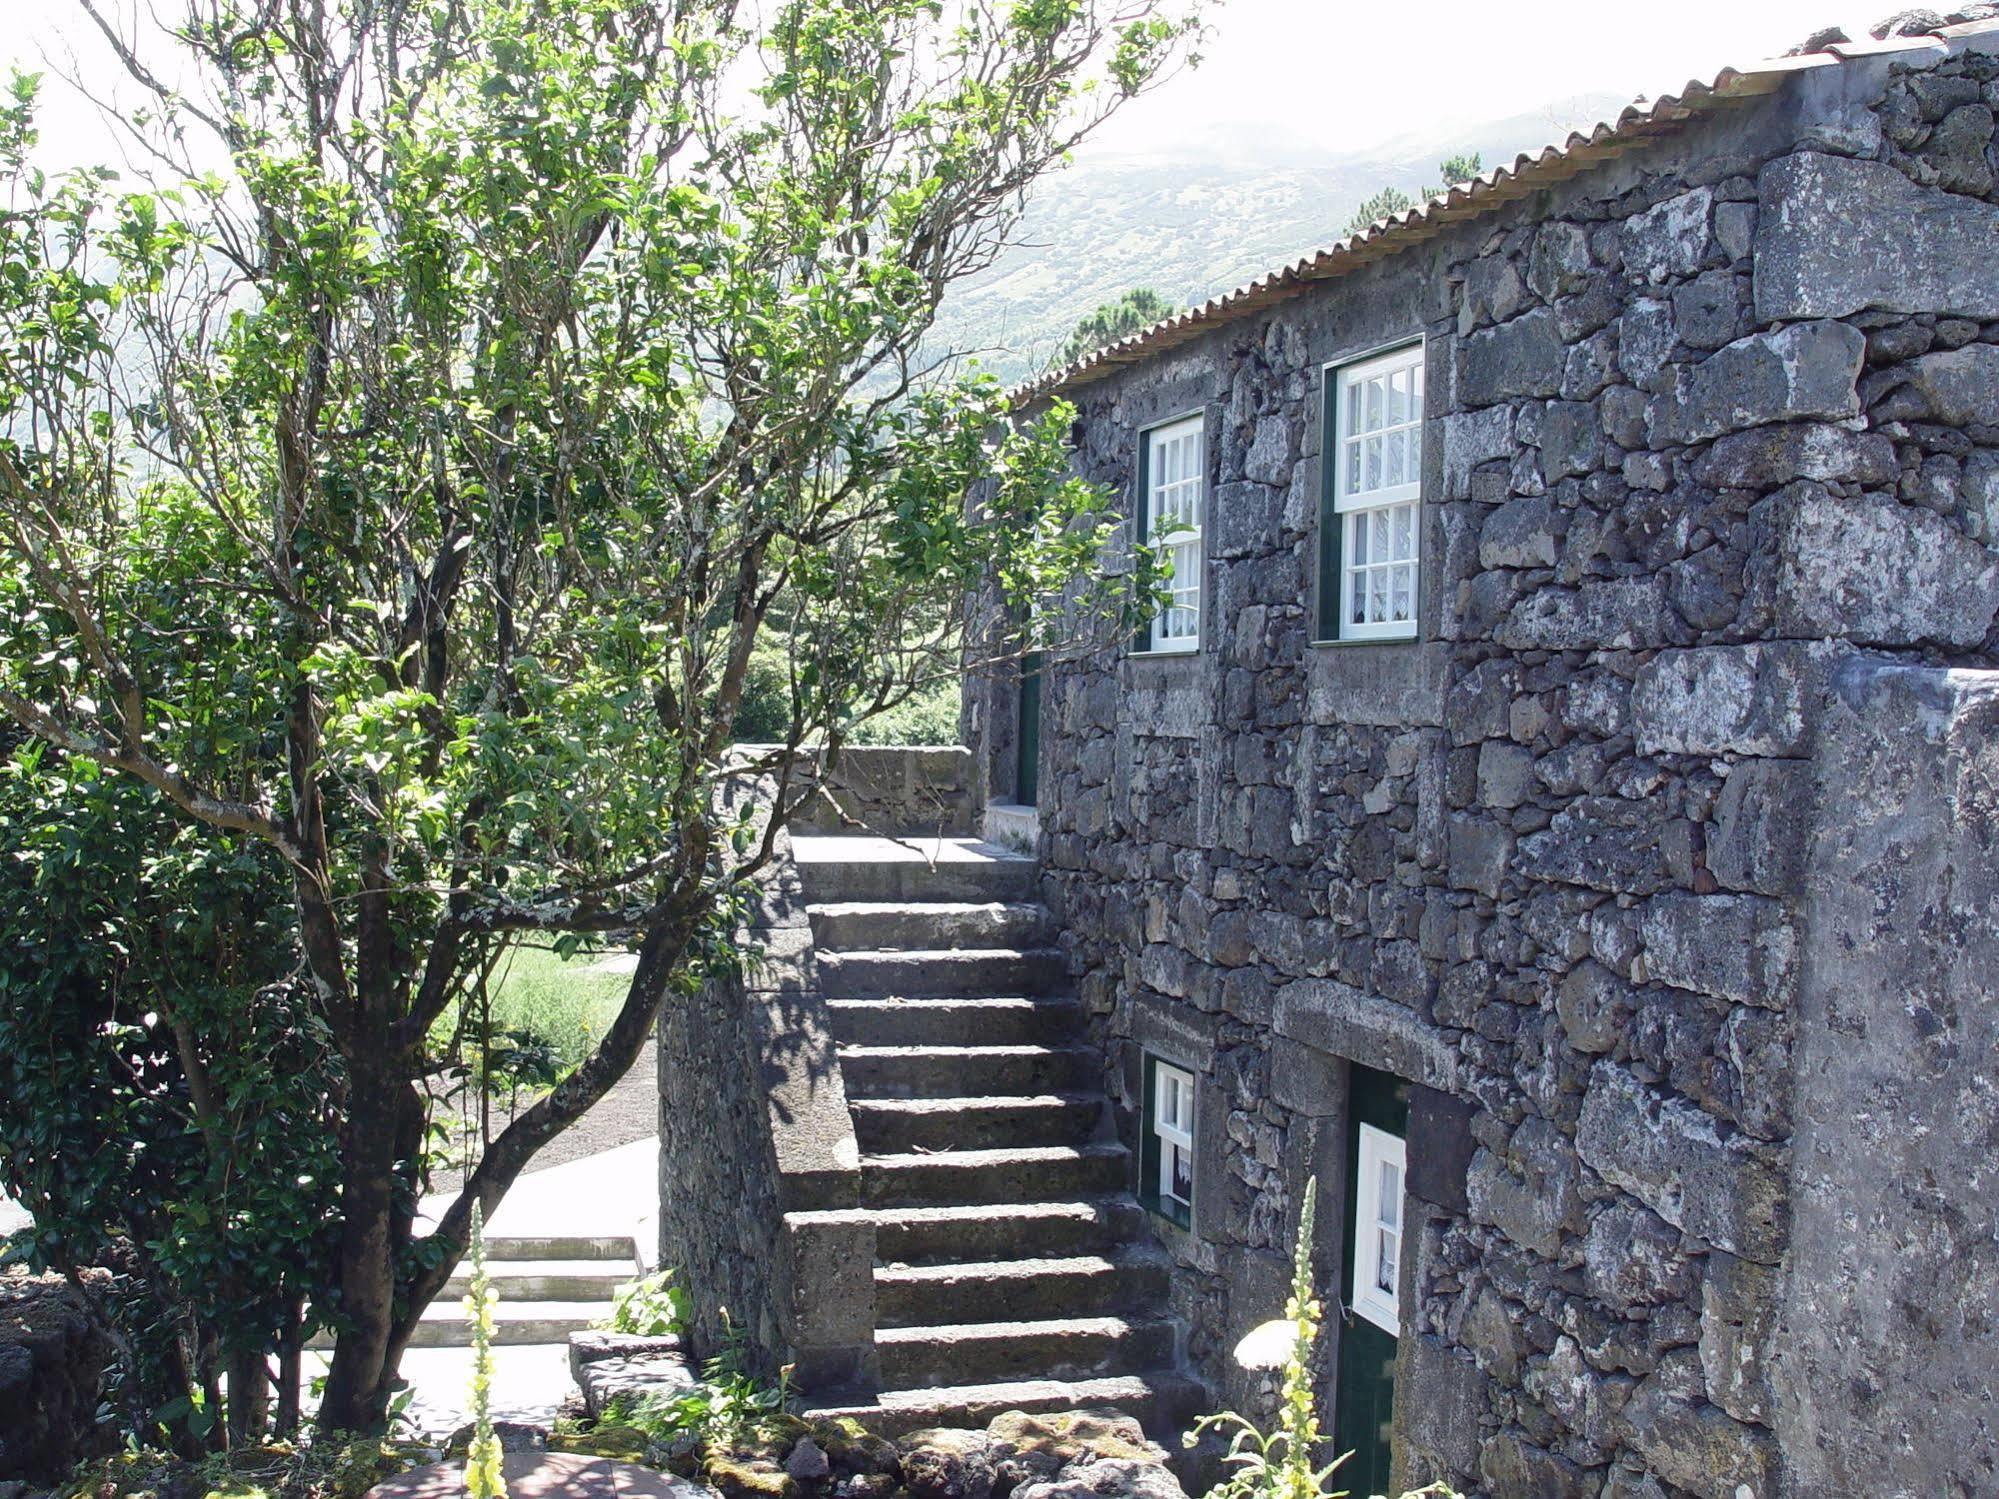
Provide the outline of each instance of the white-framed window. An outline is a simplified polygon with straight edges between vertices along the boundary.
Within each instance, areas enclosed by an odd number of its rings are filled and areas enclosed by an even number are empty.
[[[1172,567],[1168,601],[1152,620],[1145,643],[1153,651],[1190,651],[1198,648],[1201,627],[1204,548],[1202,528],[1206,469],[1203,417],[1195,414],[1145,431],[1145,543]]]
[[[1190,1072],[1153,1058],[1151,1125],[1156,1141],[1157,1166],[1152,1191],[1162,1207],[1177,1210],[1173,1215],[1183,1217],[1191,1210],[1194,1164],[1194,1079]]]
[[[1399,1273],[1403,1232],[1404,1181],[1406,1166],[1405,1140],[1366,1123],[1360,1124],[1352,1255],[1354,1271],[1353,1311],[1392,1336],[1399,1337]]]
[[[1414,637],[1416,630],[1420,564],[1424,354],[1420,343],[1327,372],[1335,409],[1328,458],[1333,470],[1331,523],[1339,527],[1338,577],[1321,583],[1337,592],[1337,611],[1327,638],[1364,640]]]

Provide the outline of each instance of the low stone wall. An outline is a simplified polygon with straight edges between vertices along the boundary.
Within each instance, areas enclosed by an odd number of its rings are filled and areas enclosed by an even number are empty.
[[[962,837],[977,834],[981,807],[974,790],[972,753],[962,746],[844,746],[830,761],[809,746],[802,751],[794,773],[803,783],[821,782],[825,793],[810,800],[791,824],[796,831],[815,833],[886,833]],[[778,746],[742,746],[744,754],[775,750]]]
[[[860,1158],[825,1004],[814,978],[810,931],[788,836],[783,833],[738,940],[759,955],[742,979],[707,984],[697,995],[664,1007],[659,1025],[660,1163],[660,1260],[677,1270],[694,1303],[689,1340],[696,1356],[709,1357],[726,1342],[725,1310],[753,1370],[770,1379],[787,1363],[804,1389],[837,1389],[874,1383],[873,1225],[859,1214],[841,1215],[860,1206]],[[749,797],[767,810],[773,796],[770,782],[743,780],[729,787],[728,798]]]
[[[112,1352],[106,1339],[94,1328],[66,1285],[56,1276],[0,1275],[0,1485],[15,1481],[52,1485],[60,1481],[76,1461],[95,1451],[99,1386]]]

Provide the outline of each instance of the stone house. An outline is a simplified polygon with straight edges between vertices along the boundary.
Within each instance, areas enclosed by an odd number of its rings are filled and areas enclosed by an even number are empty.
[[[1999,22],[1974,22],[1722,72],[1103,351],[1024,392],[1027,406],[1073,402],[1076,469],[1124,498],[1133,536],[1173,559],[1172,599],[1130,650],[1054,659],[1031,680],[974,682],[964,728],[995,816],[1032,836],[1155,1235],[1168,1249],[1183,1363],[1220,1399],[1256,1398],[1230,1347],[1280,1306],[1302,1181],[1321,1182],[1317,1250],[1332,1316],[1324,1385],[1358,1493],[1435,1477],[1494,1496],[1999,1494],[1999,864],[1999,189]]]
[[[1929,34],[1781,59],[1689,86],[1089,358],[1021,395],[1074,403],[1076,467],[1128,506],[1130,538],[1173,557],[1173,598],[1130,649],[1056,651],[1035,673],[968,684],[963,751],[871,752],[841,767],[851,811],[790,841],[749,921],[770,962],[662,1016],[661,1253],[697,1296],[697,1341],[731,1335],[766,1372],[789,1363],[809,1400],[891,1427],[981,1424],[993,1410],[1121,1403],[1165,1433],[1194,1410],[1266,1400],[1269,1376],[1236,1367],[1235,1342],[1281,1310],[1303,1183],[1321,1184],[1314,1255],[1329,1314],[1318,1378],[1355,1493],[1444,1478],[1469,1494],[1601,1499],[1999,1494],[1999,631],[1999,25],[1936,25]],[[943,839],[926,847],[842,837],[852,819]],[[982,819],[1026,855],[970,839]]]

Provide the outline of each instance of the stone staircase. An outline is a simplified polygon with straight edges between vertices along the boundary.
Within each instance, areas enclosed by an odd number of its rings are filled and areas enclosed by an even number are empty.
[[[609,1317],[615,1288],[639,1275],[636,1242],[629,1236],[492,1237],[486,1240],[488,1272],[499,1294],[493,1341],[496,1346],[552,1345],[566,1348],[568,1336]],[[461,1304],[469,1285],[469,1267],[463,1264],[424,1312],[410,1344],[412,1348],[469,1348],[471,1331]],[[323,1334],[311,1344],[316,1348],[331,1347],[331,1337]]]
[[[1132,1196],[1129,1152],[1109,1136],[1100,1054],[1087,1044],[1048,912],[1036,899],[1036,862],[987,844],[946,841],[934,865],[882,840],[797,838],[795,848],[818,964],[861,1158],[861,1208],[819,1216],[871,1218],[878,1248],[874,1279],[880,1389],[822,1406],[827,1413],[852,1414],[891,1434],[934,1425],[980,1424],[1002,1409],[1050,1410],[1113,1405],[1164,1431],[1190,1409],[1198,1388],[1175,1372],[1176,1326],[1165,1317],[1167,1267]]]

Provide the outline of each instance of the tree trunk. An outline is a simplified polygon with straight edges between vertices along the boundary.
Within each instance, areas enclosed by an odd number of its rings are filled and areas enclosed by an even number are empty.
[[[317,1422],[325,1430],[372,1432],[385,1426],[394,1371],[390,1362],[395,1290],[395,1167],[401,1096],[408,1084],[384,1058],[350,1054],[348,1115],[341,1200],[340,1313],[348,1324],[338,1334]]]

